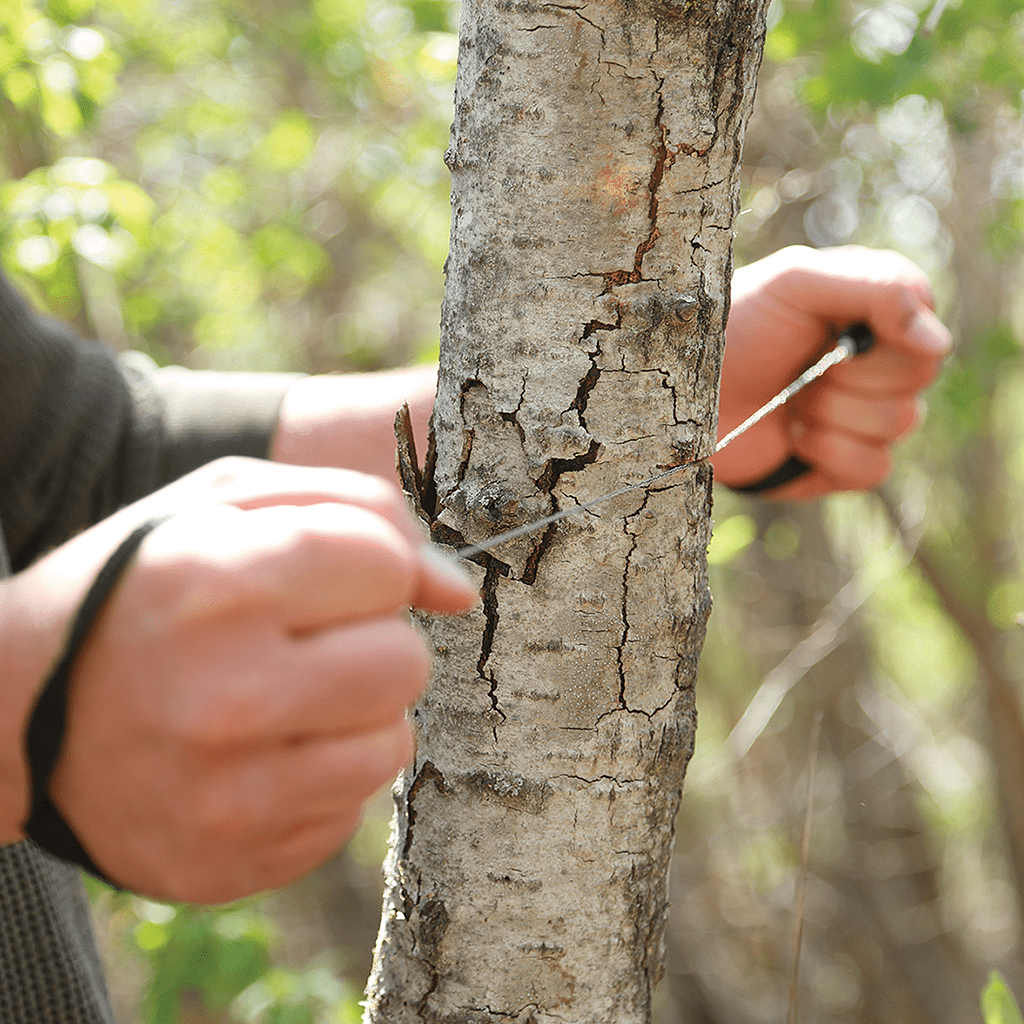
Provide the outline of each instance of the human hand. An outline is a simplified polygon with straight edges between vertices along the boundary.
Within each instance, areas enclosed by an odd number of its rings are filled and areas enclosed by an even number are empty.
[[[217,903],[281,885],[310,870],[337,849],[357,826],[362,803],[408,761],[413,745],[404,710],[419,697],[429,672],[426,647],[400,613],[410,604],[442,613],[466,610],[477,593],[459,571],[426,546],[396,487],[375,478],[340,470],[315,470],[232,458],[213,463],[112,517],[122,524],[113,532],[108,521],[62,546],[16,578],[30,620],[41,621],[62,590],[84,593],[99,565],[83,575],[82,567],[104,559],[136,522],[167,509],[183,509],[148,536],[101,612],[76,662],[68,697],[69,717],[63,752],[51,778],[50,795],[96,864],[119,885],[162,899]]]
[[[713,458],[717,480],[738,488],[761,480],[794,455],[810,465],[811,471],[766,494],[780,499],[808,499],[834,491],[873,488],[890,470],[889,446],[912,429],[920,415],[920,391],[934,379],[951,348],[950,334],[934,314],[931,290],[921,269],[897,253],[852,246],[820,250],[792,246],[735,272],[720,395],[719,436],[725,435],[791,382],[826,349],[839,330],[859,320],[868,323],[877,341],[869,352],[832,369]]]

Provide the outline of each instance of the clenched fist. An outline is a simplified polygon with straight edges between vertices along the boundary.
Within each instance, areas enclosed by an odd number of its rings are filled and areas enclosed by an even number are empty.
[[[379,478],[344,470],[308,469],[240,459],[214,462],[86,531],[7,583],[5,610],[17,609],[21,628],[16,664],[29,673],[58,654],[59,637],[100,565],[137,522],[168,510],[176,515],[148,535],[101,611],[76,661],[68,696],[68,728],[50,788],[52,798],[94,861],[116,884],[163,899],[218,903],[284,884],[313,868],[336,850],[358,824],[362,803],[409,759],[413,742],[404,714],[427,683],[428,654],[402,613],[410,605],[438,612],[459,612],[474,604],[477,594],[457,568],[425,544],[397,489]]]
[[[850,246],[831,249],[787,248],[735,272],[720,395],[719,436],[725,435],[786,386],[823,353],[841,329],[855,322],[867,322],[878,343],[867,353],[834,368],[713,458],[717,480],[737,488],[757,483],[796,455],[811,471],[771,492],[772,497],[807,499],[834,491],[872,488],[889,473],[891,445],[908,432],[918,420],[920,393],[935,377],[951,348],[951,336],[935,315],[928,279],[916,265],[898,253]]]

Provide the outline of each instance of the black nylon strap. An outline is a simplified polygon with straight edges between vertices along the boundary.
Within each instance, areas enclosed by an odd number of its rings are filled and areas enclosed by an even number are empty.
[[[109,883],[105,875],[96,865],[49,796],[50,777],[61,753],[67,722],[67,690],[76,658],[106,600],[145,537],[171,516],[165,515],[149,519],[139,526],[126,538],[103,566],[85,597],[77,613],[61,659],[43,686],[26,729],[25,742],[32,789],[30,813],[23,827],[27,835],[38,845],[51,854],[77,864],[96,877]]]
[[[791,455],[788,459],[773,471],[758,481],[748,484],[730,487],[733,490],[741,493],[754,494],[774,489],[790,482],[810,471],[813,467],[797,456]]]

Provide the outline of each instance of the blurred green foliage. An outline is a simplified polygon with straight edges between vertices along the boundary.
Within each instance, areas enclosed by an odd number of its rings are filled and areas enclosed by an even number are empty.
[[[0,198],[3,262],[46,307],[118,345],[140,347],[157,358],[199,365],[315,369],[377,366],[429,356],[436,346],[436,325],[447,236],[447,183],[443,164],[455,61],[454,5],[440,0],[393,4],[382,0],[324,0],[294,9],[256,3],[164,2],[160,0],[4,0],[0,14],[0,165],[8,182]]]
[[[294,970],[281,964],[282,934],[259,901],[248,901],[217,909],[169,905],[113,891],[89,878],[88,883],[93,899],[106,915],[106,927],[123,945],[116,962],[126,972],[142,970],[144,981],[137,1008],[139,1018],[149,1024],[174,1024],[194,1020],[221,1020],[241,1024],[355,1024],[361,1017],[358,1001],[360,993],[337,977],[336,965],[321,957]]]
[[[1024,74],[1020,59],[1021,8],[1015,0],[983,0],[977,3],[947,3],[924,0],[845,4],[829,0],[792,1],[780,6],[765,51],[769,59],[779,63],[811,57],[814,69],[801,84],[801,96],[815,113],[863,104],[874,108],[885,107],[901,96],[914,95],[942,102],[957,130],[965,130],[975,122],[973,112],[989,89],[1020,108]]]

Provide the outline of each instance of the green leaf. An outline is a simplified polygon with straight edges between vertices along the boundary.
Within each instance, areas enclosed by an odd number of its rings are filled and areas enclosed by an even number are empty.
[[[757,529],[755,522],[750,516],[743,514],[731,516],[715,526],[708,552],[708,564],[725,564],[741,554],[756,537]]]
[[[261,142],[259,157],[265,166],[278,170],[288,170],[299,167],[310,155],[316,143],[316,134],[310,122],[300,111],[285,111]]]
[[[981,996],[981,1007],[985,1024],[1024,1024],[1024,1020],[1014,998],[1002,976],[994,970],[990,975],[989,981]]]

